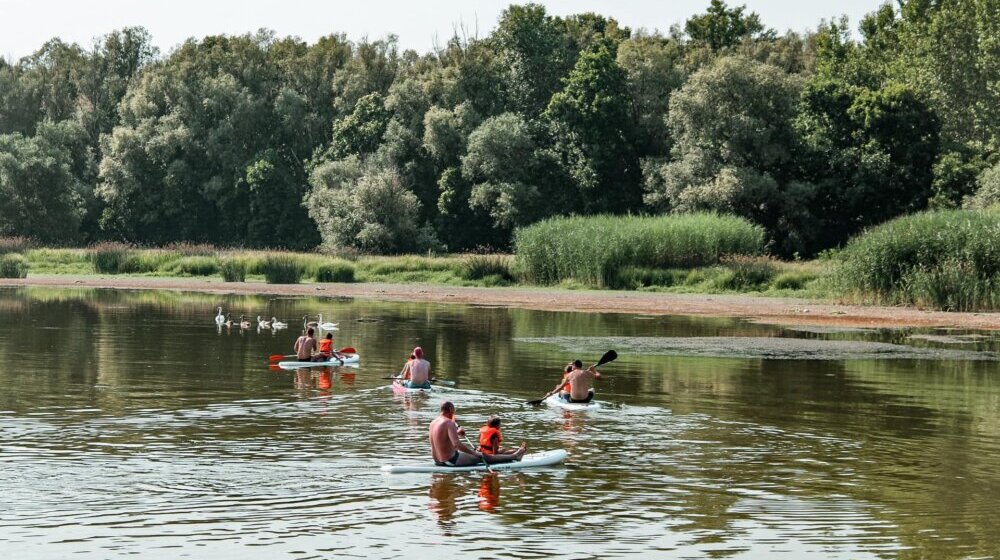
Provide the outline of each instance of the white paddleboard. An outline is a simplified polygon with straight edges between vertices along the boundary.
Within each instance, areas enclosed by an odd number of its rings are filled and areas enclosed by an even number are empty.
[[[521,461],[490,465],[493,471],[509,471],[545,467],[560,463],[566,459],[568,455],[564,449],[558,449],[544,452],[525,455]],[[483,464],[464,467],[455,467],[439,466],[433,463],[401,465],[384,465],[380,468],[383,472],[392,474],[409,473],[469,472],[480,471],[486,471],[487,467]]]
[[[433,392],[433,388],[410,388],[405,386],[398,381],[392,381],[391,388],[395,394],[403,394],[424,393],[428,393]]]
[[[294,368],[311,367],[334,366],[348,364],[356,364],[360,362],[360,358],[359,354],[345,354],[342,359],[331,357],[329,360],[316,362],[314,361],[282,361],[277,364],[280,368]]]
[[[593,410],[601,408],[601,404],[593,400],[588,403],[577,403],[569,402],[559,397],[558,393],[549,396],[544,401],[547,405],[568,410],[576,411]]]

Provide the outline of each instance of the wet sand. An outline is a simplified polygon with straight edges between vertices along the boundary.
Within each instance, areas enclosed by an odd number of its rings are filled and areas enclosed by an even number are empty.
[[[764,324],[859,328],[945,327],[971,329],[1000,330],[1000,313],[957,313],[919,310],[915,308],[849,305],[827,301],[735,295],[666,294],[619,291],[567,290],[531,287],[485,288],[422,284],[385,284],[381,283],[276,285],[255,282],[231,283],[211,279],[56,275],[42,275],[21,279],[0,279],[0,286],[174,290],[219,293],[364,298],[381,300],[505,306],[536,310],[667,315],[737,317]]]

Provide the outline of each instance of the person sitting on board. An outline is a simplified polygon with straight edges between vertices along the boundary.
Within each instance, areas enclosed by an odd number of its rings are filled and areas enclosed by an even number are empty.
[[[421,347],[415,347],[412,353],[412,359],[407,362],[402,371],[400,376],[401,382],[404,387],[418,389],[431,389],[430,374],[431,365],[429,361],[423,359],[423,352]]]
[[[460,440],[460,436],[465,434],[464,429],[459,428],[454,419],[455,415],[455,408],[453,403],[445,400],[440,407],[440,415],[429,425],[429,437],[433,459],[436,465],[441,466],[456,467],[476,465],[483,461],[483,455],[468,446]]]
[[[563,392],[569,395],[570,391],[569,376],[573,372],[574,368],[573,362],[571,362],[564,367],[562,381],[552,390],[546,396]]]
[[[520,460],[527,448],[523,442],[519,448],[513,449],[508,448],[506,449],[500,447],[503,439],[500,429],[501,419],[495,415],[489,418],[487,424],[480,428],[479,446],[478,449],[484,456],[488,456],[488,463],[500,463]]]
[[[316,341],[314,337],[315,332],[313,328],[309,328],[303,335],[298,338],[294,344],[293,349],[299,361],[311,361],[313,352],[316,348]]]
[[[342,359],[343,355],[333,349],[333,337],[332,333],[327,333],[323,339],[319,341],[318,348],[319,353],[313,356],[312,361],[328,361],[332,356],[338,359]]]
[[[593,366],[585,370],[582,367],[582,361],[576,360],[572,363],[573,369],[564,376],[564,384],[565,391],[559,393],[559,397],[564,400],[571,403],[589,403],[594,397],[593,383],[595,379],[599,379],[600,375]]]

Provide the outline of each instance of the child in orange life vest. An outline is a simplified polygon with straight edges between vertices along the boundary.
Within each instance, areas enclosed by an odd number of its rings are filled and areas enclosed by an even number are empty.
[[[485,455],[503,455],[516,453],[519,449],[504,449],[500,447],[503,438],[500,429],[501,419],[496,415],[490,417],[487,424],[480,428],[479,447],[479,451]]]
[[[324,361],[329,359],[333,353],[333,337],[332,333],[327,333],[324,339],[319,342],[318,349],[318,353],[313,359],[319,361]]]

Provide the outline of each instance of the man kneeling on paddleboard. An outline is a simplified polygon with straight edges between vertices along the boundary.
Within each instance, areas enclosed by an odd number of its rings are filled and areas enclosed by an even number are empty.
[[[455,411],[454,403],[446,401],[441,404],[441,414],[430,424],[429,433],[429,438],[432,450],[432,456],[436,465],[448,467],[459,467],[470,466],[485,462],[489,464],[508,462],[519,460],[524,455],[525,447],[520,448],[517,453],[506,455],[484,455],[464,443],[459,439],[466,434],[454,421]]]
[[[600,379],[600,373],[592,366],[585,370],[581,368],[583,364],[580,360],[576,360],[566,368],[567,370],[562,381],[562,390],[559,394],[560,398],[568,402],[575,403],[589,403],[594,397],[593,383],[595,379]]]
[[[404,387],[415,389],[431,389],[430,375],[431,365],[429,361],[423,359],[423,352],[421,347],[415,347],[412,353],[412,359],[408,360],[401,372],[400,378]]]

